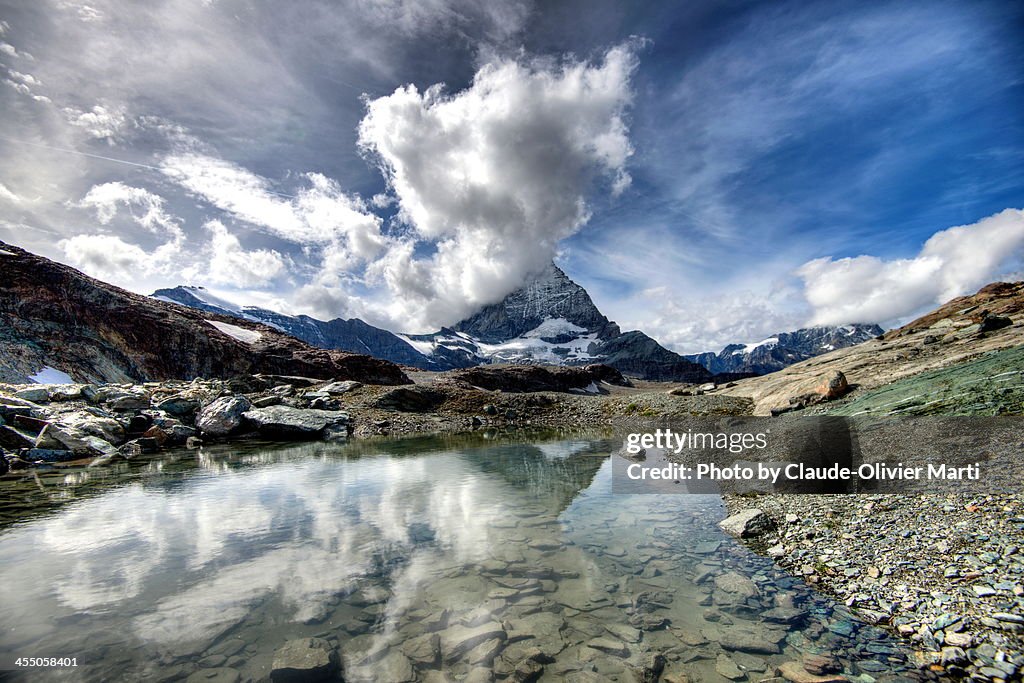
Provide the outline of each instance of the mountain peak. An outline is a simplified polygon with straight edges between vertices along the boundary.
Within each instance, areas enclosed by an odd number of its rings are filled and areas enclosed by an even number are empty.
[[[477,313],[453,326],[455,330],[468,334],[487,343],[496,343],[524,335],[540,327],[546,320],[561,319],[603,339],[618,336],[619,328],[600,313],[585,289],[572,280],[552,262],[534,278],[508,295],[500,302],[486,306]]]

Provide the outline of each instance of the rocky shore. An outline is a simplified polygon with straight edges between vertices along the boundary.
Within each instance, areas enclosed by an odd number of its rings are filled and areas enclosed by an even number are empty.
[[[843,602],[863,620],[902,636],[914,649],[920,668],[971,681],[1020,681],[1024,659],[1024,495],[1018,492],[990,496],[945,495],[775,495],[756,498],[726,496],[729,517],[722,526],[808,583]]]
[[[0,448],[6,452],[0,466],[3,472],[46,466],[106,465],[167,448],[195,448],[203,444],[241,439],[290,440],[327,440],[433,432],[454,432],[485,428],[592,426],[678,414],[742,414],[750,404],[744,399],[699,396],[681,397],[666,394],[663,385],[634,387],[616,371],[605,366],[555,369],[523,366],[423,374],[417,383],[400,386],[372,385],[350,380],[324,380],[308,377],[256,374],[221,380],[168,381],[127,384],[0,384]]]

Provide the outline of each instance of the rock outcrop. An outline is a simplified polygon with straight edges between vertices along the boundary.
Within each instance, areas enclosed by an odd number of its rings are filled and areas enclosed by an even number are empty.
[[[258,373],[305,376],[321,379],[347,379],[376,384],[408,384],[407,376],[393,363],[376,358],[313,347],[270,326],[172,304],[135,294],[93,279],[73,269],[0,242],[0,265],[5,283],[0,292],[0,381],[25,382],[39,373],[51,371],[83,382],[123,382],[170,379],[221,378]]]

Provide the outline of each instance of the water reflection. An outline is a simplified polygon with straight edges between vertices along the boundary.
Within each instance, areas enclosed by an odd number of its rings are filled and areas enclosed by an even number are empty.
[[[599,438],[545,441],[532,437],[472,441],[440,438],[388,442],[218,449],[177,456],[145,467],[145,475],[66,506],[54,513],[9,528],[0,535],[0,584],[9,587],[0,606],[0,655],[77,655],[79,670],[44,672],[43,677],[95,680],[118,676],[183,678],[202,669],[224,669],[255,681],[269,674],[273,651],[291,638],[317,635],[342,651],[347,680],[418,680],[442,670],[461,677],[477,670],[556,680],[579,671],[626,680],[659,661],[694,678],[719,676],[723,667],[735,665],[744,677],[796,658],[804,651],[833,646],[831,624],[842,623],[845,665],[855,669],[863,645],[853,621],[774,573],[772,567],[721,536],[714,525],[720,514],[718,498],[698,496],[612,496],[608,455],[618,444]],[[876,680],[902,671],[902,656],[891,646]],[[770,609],[797,610],[781,623],[760,619]]]

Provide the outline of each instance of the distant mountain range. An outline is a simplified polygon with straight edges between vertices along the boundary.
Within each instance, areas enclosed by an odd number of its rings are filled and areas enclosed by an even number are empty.
[[[215,313],[270,325],[317,346],[367,354],[419,369],[446,370],[490,363],[534,364],[573,366],[600,363],[610,365],[625,374],[642,379],[688,382],[709,382],[713,375],[705,368],[664,347],[640,331],[623,332],[597,309],[588,293],[552,263],[538,277],[494,304],[488,305],[469,318],[431,334],[400,334],[377,328],[358,319],[321,321],[307,316],[290,316],[256,307],[240,307],[211,295],[204,288],[182,286],[155,291],[152,297]]]
[[[719,354],[709,353],[683,356],[667,349],[641,331],[624,332],[598,310],[588,293],[552,263],[540,275],[499,302],[486,306],[465,320],[430,334],[400,334],[377,328],[357,318],[323,321],[305,315],[291,316],[258,307],[234,305],[199,287],[182,286],[154,291],[152,297],[215,313],[267,324],[320,347],[367,354],[410,367],[429,370],[447,370],[493,363],[530,364],[569,366],[604,363],[627,375],[643,379],[686,382],[704,382],[771,372],[827,351],[858,343],[882,333],[876,325],[812,328],[777,335],[756,345],[729,345]]]
[[[856,345],[882,334],[884,329],[874,324],[853,324],[836,327],[827,326],[804,328],[791,332],[779,333],[759,342],[751,344],[729,344],[718,353],[708,352],[685,356],[690,360],[698,363],[713,373],[730,373],[760,375],[771,373],[807,359],[838,349]]]

